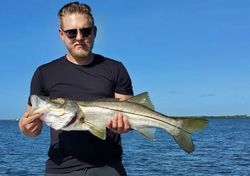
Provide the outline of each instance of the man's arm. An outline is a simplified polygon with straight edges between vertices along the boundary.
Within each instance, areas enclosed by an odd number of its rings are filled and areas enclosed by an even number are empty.
[[[41,113],[37,113],[30,115],[31,108],[32,107],[28,105],[25,112],[19,121],[19,128],[21,132],[27,136],[33,137],[39,135],[41,132],[43,125],[42,120],[41,122],[40,118],[42,114]]]
[[[127,95],[115,93],[115,98],[122,100],[120,101],[126,100],[134,96],[130,95]]]
[[[117,133],[125,133],[129,131],[130,129],[131,131],[131,126],[128,120],[128,117],[122,115],[124,114],[121,113],[116,113],[113,117],[111,121],[110,122],[107,127],[113,131]],[[126,100],[132,97],[131,95],[127,95],[115,93],[115,98],[120,99],[122,101]]]

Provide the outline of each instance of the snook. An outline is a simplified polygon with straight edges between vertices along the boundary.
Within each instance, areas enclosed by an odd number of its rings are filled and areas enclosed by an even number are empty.
[[[59,98],[52,100],[48,98],[34,95],[31,96],[32,110],[33,113],[42,111],[43,115],[41,118],[47,125],[57,130],[89,130],[94,135],[104,140],[106,139],[106,127],[115,113],[120,112],[125,116],[127,116],[132,128],[138,131],[146,137],[150,139],[154,139],[154,128],[161,128],[167,131],[172,136],[182,149],[189,153],[194,152],[194,145],[192,141],[192,133],[206,127],[208,122],[205,118],[178,117],[170,117],[155,111],[146,91],[125,101],[119,101],[115,99],[103,99],[92,101],[76,101]]]

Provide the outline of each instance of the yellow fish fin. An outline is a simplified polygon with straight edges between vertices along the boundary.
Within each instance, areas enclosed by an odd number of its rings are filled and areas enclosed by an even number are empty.
[[[94,124],[87,121],[85,121],[85,124],[89,126],[90,127],[89,132],[90,130],[90,133],[99,138],[103,140],[107,139],[106,138],[106,128],[101,128],[95,125]]]
[[[148,108],[153,110],[155,109],[149,97],[148,92],[144,92],[128,99],[127,101],[139,104],[144,106]]]
[[[145,137],[150,140],[153,140],[155,137],[155,129],[151,128],[148,128],[144,127],[142,128],[133,128],[136,130],[140,133]]]

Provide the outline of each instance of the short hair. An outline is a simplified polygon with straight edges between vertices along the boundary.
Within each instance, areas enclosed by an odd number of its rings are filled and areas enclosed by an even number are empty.
[[[62,18],[67,14],[75,14],[73,13],[86,14],[88,16],[90,23],[91,21],[92,26],[95,26],[94,21],[93,15],[92,15],[90,6],[87,5],[87,4],[76,2],[71,2],[73,3],[69,3],[65,5],[59,10],[58,15],[59,20],[60,24],[60,26],[61,28],[63,24],[62,23]]]

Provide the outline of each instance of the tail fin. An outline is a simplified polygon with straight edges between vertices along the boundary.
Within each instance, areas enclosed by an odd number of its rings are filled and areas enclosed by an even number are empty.
[[[194,145],[192,141],[192,133],[200,130],[206,127],[208,123],[208,120],[203,118],[178,118],[177,120],[181,121],[182,122],[181,125],[178,127],[180,132],[174,135],[173,136],[176,142],[182,149],[188,153],[192,153],[194,150]]]

